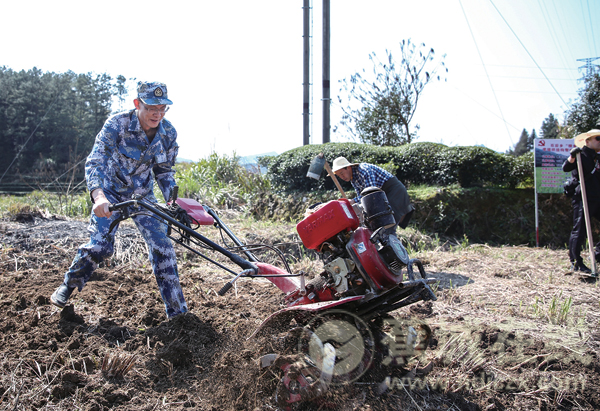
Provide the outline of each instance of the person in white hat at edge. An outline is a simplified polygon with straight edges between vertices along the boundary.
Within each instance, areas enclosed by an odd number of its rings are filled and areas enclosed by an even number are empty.
[[[579,134],[574,141],[576,147],[571,150],[570,155],[563,164],[562,168],[564,172],[570,172],[576,180],[581,182],[576,161],[576,156],[579,152],[583,171],[589,215],[600,221],[600,169],[598,152],[600,152],[600,129],[593,129],[585,133]],[[568,245],[571,265],[571,271],[578,271],[584,273],[591,273],[590,269],[585,265],[581,256],[581,248],[587,236],[585,222],[582,196],[581,191],[581,185],[578,185],[572,198],[573,214],[573,225]],[[600,257],[600,241],[595,246],[595,256],[597,262]]]
[[[343,180],[351,183],[356,191],[357,197],[350,201],[354,203],[360,203],[361,197],[361,192],[368,187],[378,187],[384,191],[392,208],[396,225],[404,229],[407,227],[414,211],[414,207],[411,203],[406,188],[395,176],[378,166],[367,163],[351,163],[344,157],[338,157],[333,161],[332,170],[335,175]],[[393,227],[391,231],[395,233],[396,227]]]

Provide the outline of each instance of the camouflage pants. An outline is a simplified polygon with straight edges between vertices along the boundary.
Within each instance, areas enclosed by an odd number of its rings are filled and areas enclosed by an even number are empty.
[[[166,235],[167,227],[164,223],[147,215],[131,216],[149,248],[149,258],[169,318],[187,312],[187,307],[179,280],[176,257],[172,242]],[[113,254],[114,246],[114,235],[118,226],[108,233],[111,222],[117,218],[120,213],[116,212],[109,218],[99,218],[92,214],[89,228],[90,238],[88,243],[81,246],[71,266],[64,276],[64,283],[71,287],[76,287],[81,291],[101,261]]]

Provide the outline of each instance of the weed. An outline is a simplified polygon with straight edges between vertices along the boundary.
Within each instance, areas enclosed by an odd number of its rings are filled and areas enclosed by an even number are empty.
[[[112,354],[107,352],[103,359],[101,369],[104,375],[109,378],[122,378],[134,367],[137,356],[129,354],[117,353]]]
[[[532,306],[533,314],[534,316],[538,316],[540,312],[539,299],[539,298],[537,295],[535,298],[535,302]]]
[[[547,318],[548,321],[553,324],[566,324],[573,304],[573,300],[571,296],[564,299],[561,303],[562,293],[561,291],[558,295],[554,295],[549,302],[547,308],[545,301],[536,296],[534,304],[531,306],[533,315],[540,318]]]
[[[469,247],[469,241],[466,234],[464,234],[463,237],[463,239],[461,243],[461,249],[463,249],[463,250]]]

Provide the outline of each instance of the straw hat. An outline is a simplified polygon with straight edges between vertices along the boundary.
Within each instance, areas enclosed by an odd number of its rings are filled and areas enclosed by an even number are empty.
[[[358,165],[358,163],[351,163],[344,157],[338,157],[333,161],[332,172],[334,173],[339,170],[347,167],[350,166]]]
[[[592,137],[600,136],[600,129],[593,129],[589,131],[588,132],[577,135],[574,140],[574,144],[578,147],[581,148],[586,145],[586,140]]]

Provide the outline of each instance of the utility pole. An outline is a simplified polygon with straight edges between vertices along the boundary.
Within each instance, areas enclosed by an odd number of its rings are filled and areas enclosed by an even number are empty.
[[[330,0],[323,0],[323,68],[322,66],[323,83],[323,143],[327,143],[330,142]]]
[[[303,45],[304,43],[303,52],[303,145],[310,145],[310,110],[311,106],[310,101],[310,91],[311,89],[310,78],[311,46],[311,6],[310,4],[311,0],[304,0],[303,9]]]

